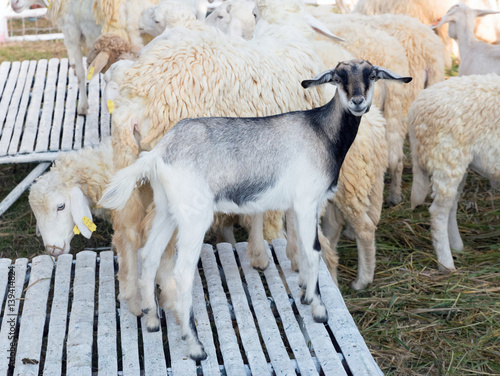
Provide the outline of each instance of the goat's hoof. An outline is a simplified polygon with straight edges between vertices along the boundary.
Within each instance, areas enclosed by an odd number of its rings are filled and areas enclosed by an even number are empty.
[[[147,325],[147,331],[150,332],[158,332],[160,328],[159,326],[160,325],[152,326]]]
[[[148,332],[156,332],[160,330],[160,322],[159,318],[155,316],[156,317],[151,317],[147,318],[146,323],[146,327]]]
[[[353,283],[352,281],[351,287],[355,290],[360,290],[364,289],[370,285],[371,281],[363,282],[365,281],[360,281],[356,279]]]
[[[142,313],[147,315],[150,311],[150,308],[144,308],[146,309],[141,309]]]
[[[314,308],[312,312],[313,320],[318,323],[326,323],[328,320],[328,314],[326,308],[323,304],[319,304]]]
[[[270,258],[266,257],[263,259],[255,259],[251,261],[251,266],[255,269],[259,271],[264,271],[269,265],[269,259]]]
[[[386,204],[390,207],[396,206],[402,202],[402,198],[401,195],[396,195],[398,196],[389,196],[386,201]]]
[[[300,300],[303,305],[309,305],[311,304],[313,299],[311,298],[306,298],[305,290],[301,290],[304,291],[301,295]]]
[[[87,115],[88,111],[88,104],[86,105],[78,106],[77,110],[77,114],[83,116]]]
[[[198,349],[195,351],[191,351],[189,357],[195,361],[202,361],[206,359],[207,359],[207,354],[204,349],[204,347],[200,344]]]

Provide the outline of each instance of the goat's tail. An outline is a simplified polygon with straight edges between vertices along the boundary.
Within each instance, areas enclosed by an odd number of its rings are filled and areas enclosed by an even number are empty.
[[[413,209],[417,206],[422,204],[425,200],[429,190],[430,185],[428,173],[426,171],[421,165],[419,161],[417,150],[417,142],[413,123],[410,123],[409,135],[411,147],[413,180],[411,191],[411,208]]]
[[[118,171],[113,177],[104,192],[102,197],[98,203],[98,205],[108,209],[117,210],[123,209],[139,181],[146,180],[150,181],[155,178],[157,167],[157,158],[159,157],[152,152],[143,152],[133,164]]]

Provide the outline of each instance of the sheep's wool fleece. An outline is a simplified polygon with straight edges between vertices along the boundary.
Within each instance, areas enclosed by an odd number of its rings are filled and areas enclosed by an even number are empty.
[[[451,178],[463,176],[474,157],[479,157],[484,170],[495,180],[500,180],[500,75],[472,75],[451,78],[423,91],[411,106],[409,113],[409,120],[414,128],[417,144],[417,152],[419,164],[432,176],[433,197],[439,192],[440,196],[449,197],[455,193],[450,191],[447,181]]]
[[[113,139],[120,140],[115,149],[115,162],[117,167],[123,167],[131,162],[124,154],[136,156],[140,150],[150,150],[170,128],[182,119],[207,116],[251,117],[272,115],[294,110],[305,110],[325,104],[328,99],[323,95],[323,88],[303,89],[300,84],[302,80],[314,77],[326,69],[312,49],[305,43],[296,42],[294,47],[292,42],[270,38],[267,43],[272,44],[269,49],[260,42],[232,39],[218,32],[199,33],[177,27],[167,40],[158,41],[125,72],[123,81],[113,116]],[[133,107],[138,129],[139,146],[130,131],[129,117]]]
[[[41,176],[32,186],[30,191],[29,200],[31,206],[35,205],[42,207],[46,205],[44,196],[55,189],[63,189],[68,191],[75,186],[79,186],[83,193],[89,198],[92,203],[97,203],[101,197],[102,193],[114,171],[112,160],[112,154],[111,139],[106,139],[97,147],[87,147],[79,151],[73,151],[60,154],[55,161],[49,172]],[[109,212],[101,210],[100,217],[109,219]],[[60,179],[54,179],[55,174]],[[54,185],[56,180],[57,186]]]

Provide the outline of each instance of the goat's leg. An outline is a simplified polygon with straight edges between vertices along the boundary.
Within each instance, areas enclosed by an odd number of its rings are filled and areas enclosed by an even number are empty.
[[[318,215],[316,206],[309,205],[295,209],[296,223],[298,236],[299,252],[303,254],[301,256],[300,275],[299,280],[303,281],[301,293],[301,303],[311,305],[313,318],[316,322],[326,322],[329,318],[324,304],[321,299],[319,287],[319,267],[321,247],[319,242],[318,233]]]
[[[139,286],[142,298],[142,311],[145,315],[146,319],[146,327],[149,332],[159,331],[160,323],[157,310],[156,293],[156,278],[162,255],[165,249],[169,243],[175,229],[175,223],[165,207],[156,206],[156,212],[147,241],[141,253],[142,268],[141,277],[139,280]]]
[[[251,216],[251,222],[248,246],[246,251],[251,263],[252,267],[258,270],[265,270],[269,264],[269,258],[265,248],[263,233],[263,223],[264,213],[259,213]]]
[[[461,251],[463,250],[463,242],[460,235],[457,222],[457,217],[458,202],[467,178],[467,172],[462,179],[459,185],[458,189],[457,194],[453,202],[448,221],[448,232],[450,247],[456,250]]]
[[[74,28],[69,29],[63,30],[65,37],[64,41],[68,52],[68,56],[74,65],[75,73],[78,79],[79,87],[79,101],[77,109],[77,113],[80,115],[86,115],[88,111],[88,101],[86,87],[86,78],[85,69],[83,63],[83,57],[80,45],[81,33],[80,31]]]
[[[161,258],[160,264],[157,273],[157,284],[160,288],[159,303],[165,310],[169,309],[173,310],[176,299],[176,288],[175,281],[173,278],[173,271],[175,264],[175,245],[177,237],[175,233],[171,239]]]
[[[286,229],[287,239],[286,250],[286,254],[291,263],[291,267],[295,272],[299,272],[300,260],[300,253],[298,248],[296,226],[296,219],[294,211],[290,209],[285,213]]]
[[[212,215],[205,215],[201,214],[194,222],[180,222],[178,236],[178,254],[173,273],[176,284],[176,290],[177,298],[175,312],[180,324],[182,339],[187,343],[189,351],[189,355],[193,360],[197,361],[206,359],[207,355],[202,344],[199,340],[194,317],[192,303],[192,288],[197,265],[201,251],[204,235],[210,225]]]

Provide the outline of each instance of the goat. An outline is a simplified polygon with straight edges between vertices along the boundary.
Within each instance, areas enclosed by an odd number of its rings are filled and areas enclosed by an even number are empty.
[[[339,64],[335,67],[301,83],[304,88],[330,83],[337,86],[336,94],[326,105],[306,111],[298,111],[265,117],[241,118],[216,118],[212,117],[182,120],[166,134],[150,152],[143,152],[135,163],[119,171],[113,178],[98,204],[104,207],[118,209],[123,207],[134,190],[138,181],[148,180],[153,188],[156,213],[146,244],[142,252],[142,275],[139,283],[148,332],[159,330],[159,319],[156,312],[155,295],[155,278],[162,253],[177,227],[178,252],[173,271],[168,276],[175,298],[172,307],[180,322],[182,338],[188,342],[190,358],[202,361],[207,356],[197,334],[192,307],[192,285],[204,235],[211,223],[214,211],[241,214],[259,213],[268,210],[287,210],[287,218],[293,218],[293,227],[297,232],[300,260],[301,304],[311,304],[313,319],[317,322],[327,322],[328,314],[320,296],[318,274],[321,247],[319,242],[317,229],[322,206],[336,192],[340,168],[347,153],[356,136],[362,115],[369,111],[373,96],[374,82],[380,78],[408,82],[412,77],[403,77],[363,60],[350,60]]]
[[[448,33],[451,38],[456,39],[459,47],[460,55],[460,64],[458,74],[459,76],[481,74],[495,73],[500,75],[500,46],[486,43],[477,39],[474,33],[474,24],[476,17],[481,17],[486,15],[500,13],[497,11],[472,9],[464,4],[457,4],[449,9],[447,13],[441,18],[440,22],[431,27],[436,28],[446,23],[449,23]]]

